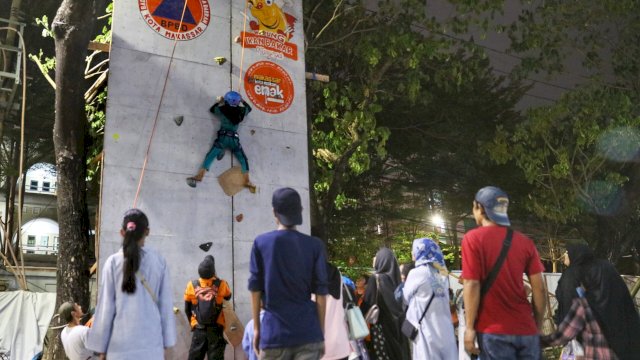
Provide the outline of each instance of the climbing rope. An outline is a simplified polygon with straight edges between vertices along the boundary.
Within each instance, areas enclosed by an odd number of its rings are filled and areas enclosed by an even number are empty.
[[[245,7],[243,15],[244,15],[243,26],[243,30],[241,38],[242,38],[241,55],[238,79],[238,84],[236,89],[239,94],[242,87],[243,79],[242,81],[243,67],[244,60],[245,40],[246,29],[247,17],[248,1],[245,1]]]
[[[157,126],[159,115],[166,89],[169,75],[178,41],[179,36],[181,32],[184,18],[187,7],[188,0],[185,0],[179,25],[178,33],[175,38],[169,63],[164,81],[164,83],[161,94],[154,121],[151,134],[148,143],[143,164],[140,175],[135,196],[132,207],[136,208],[139,197],[144,176],[148,160],[153,137],[154,137]]]

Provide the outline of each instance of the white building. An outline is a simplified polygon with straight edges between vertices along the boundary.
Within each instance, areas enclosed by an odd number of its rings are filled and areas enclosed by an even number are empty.
[[[56,196],[57,174],[54,164],[45,163],[36,163],[27,172],[25,178],[25,193],[51,195]]]
[[[58,238],[59,231],[57,222],[47,218],[36,218],[24,224],[21,229],[21,234],[23,245],[22,249],[24,253],[35,254],[57,254]]]

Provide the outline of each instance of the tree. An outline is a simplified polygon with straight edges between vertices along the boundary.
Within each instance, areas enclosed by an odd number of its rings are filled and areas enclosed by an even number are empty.
[[[509,162],[519,168],[532,185],[527,205],[537,216],[553,225],[550,229],[565,228],[564,232],[577,232],[602,254],[615,263],[622,255],[631,254],[640,264],[639,245],[633,234],[638,232],[638,208],[637,204],[640,182],[635,143],[638,139],[637,128],[640,111],[638,107],[640,84],[637,74],[640,69],[640,2],[631,1],[586,1],[580,2],[548,1],[532,4],[523,10],[518,20],[506,28],[512,41],[512,51],[522,55],[522,62],[514,74],[521,76],[533,73],[546,73],[551,75],[559,73],[589,73],[589,77],[582,75],[583,84],[568,93],[553,105],[530,110],[521,124],[514,129],[499,129],[492,145],[487,148],[498,163]],[[574,66],[575,60],[582,65],[581,69]]]
[[[51,129],[53,122],[53,92],[42,78],[32,75],[38,71],[36,67],[27,62],[26,109],[16,108],[14,104],[19,104],[21,100],[21,85],[15,83],[14,79],[0,79],[4,81],[2,87],[10,90],[0,92],[0,177],[6,205],[3,218],[1,222],[3,243],[0,247],[5,254],[11,259],[9,246],[14,238],[15,230],[21,227],[17,223],[17,215],[21,210],[17,208],[17,195],[19,191],[19,178],[25,174],[19,174],[20,134],[20,119],[22,110],[26,110],[24,157],[23,167],[25,171],[38,162],[53,162],[53,145],[51,137]],[[34,17],[32,13],[36,7],[32,5],[32,0],[14,0],[10,2],[3,2],[0,8],[0,13],[12,14],[3,17],[16,21],[28,23],[25,19],[30,19]],[[35,28],[27,25],[23,34],[24,40],[28,48],[39,45],[41,37],[39,31],[30,31]],[[12,69],[16,64],[16,53],[9,51],[4,51],[0,59],[0,68],[6,71]],[[19,39],[13,31],[3,32],[2,42],[6,45],[16,45]],[[38,3],[37,11],[55,11],[52,5],[48,3],[44,4]],[[14,253],[18,254],[18,243],[12,245]],[[24,70],[20,62],[20,71]],[[14,92],[10,91],[15,85]]]
[[[89,302],[89,224],[86,203],[86,161],[85,140],[87,129],[84,94],[80,85],[84,83],[85,58],[98,9],[104,9],[104,1],[63,0],[52,23],[52,31],[55,40],[56,62],[55,82],[56,86],[55,109],[56,110],[53,136],[58,177],[57,197],[59,224],[59,237],[56,306],[67,300],[75,301],[87,309]],[[57,335],[45,355],[46,359],[58,358],[63,351]]]
[[[327,85],[312,82],[307,88],[312,150],[311,176],[317,201],[312,201],[312,233],[329,240],[330,251],[341,256],[357,253],[371,255],[381,245],[392,245],[397,234],[418,234],[427,228],[429,206],[449,208],[449,233],[456,244],[456,232],[451,229],[469,210],[469,196],[489,179],[498,177],[497,166],[481,153],[479,144],[492,139],[496,124],[512,123],[519,115],[513,108],[525,89],[515,82],[494,76],[483,50],[472,43],[441,35],[440,28],[451,26],[462,33],[472,22],[473,18],[438,21],[428,16],[425,4],[419,1],[381,2],[374,8],[356,2],[334,1],[331,7],[324,1],[310,1],[305,6],[308,69],[329,73],[333,81]],[[360,265],[369,265],[367,259]]]
[[[528,204],[529,209],[543,220],[558,224],[570,224],[599,251],[615,261],[637,244],[635,234],[639,230],[637,201],[640,197],[638,190],[638,166],[635,162],[640,134],[637,129],[640,124],[640,110],[624,90],[596,87],[571,92],[562,97],[555,105],[529,110],[526,121],[518,125],[514,131],[499,130],[494,141],[488,148],[490,155],[500,164],[512,160],[521,169],[532,186]]]

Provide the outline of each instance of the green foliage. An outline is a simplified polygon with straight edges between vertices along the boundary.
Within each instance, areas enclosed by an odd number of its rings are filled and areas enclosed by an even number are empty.
[[[375,253],[382,246],[392,247],[401,262],[410,262],[411,241],[434,229],[429,220],[436,210],[448,220],[444,249],[451,269],[459,265],[459,238],[454,226],[469,212],[472,194],[492,179],[521,181],[517,174],[507,174],[483,155],[479,144],[492,141],[495,127],[501,125],[511,128],[518,114],[511,110],[525,90],[517,81],[507,82],[492,73],[488,59],[480,47],[440,34],[444,31],[462,32],[480,22],[478,14],[499,9],[498,2],[457,2],[469,13],[451,20],[439,21],[429,15],[423,1],[381,1],[378,7],[367,7],[363,4],[334,1],[330,7],[327,2],[309,0],[304,2],[307,45],[307,69],[331,75],[331,83],[308,82],[307,87],[312,153],[311,174],[315,198],[315,234],[328,240],[330,256],[333,262],[342,265],[350,255],[358,254],[356,269],[368,268]]]
[[[101,43],[110,43],[112,38],[112,33],[111,28],[113,17],[113,7],[114,3],[110,2],[105,10],[105,14],[101,18],[107,18],[107,24],[103,26],[101,30],[101,34],[96,36],[93,41]]]
[[[631,234],[637,231],[638,207],[632,200],[638,186],[638,173],[635,163],[640,141],[640,108],[634,100],[635,94],[623,90],[593,85],[567,93],[554,105],[532,109],[527,112],[526,119],[512,130],[499,128],[495,139],[486,145],[486,151],[496,162],[513,164],[521,170],[531,187],[525,205],[538,217],[552,224],[575,226],[584,238],[615,261],[622,254],[636,241]]]
[[[99,179],[100,162],[94,161],[102,151],[103,147],[104,126],[106,119],[106,109],[107,87],[103,85],[96,95],[88,98],[85,106],[85,110],[88,123],[88,138],[86,142],[87,146],[87,180],[96,183]],[[40,48],[37,55],[29,54],[29,58],[37,65],[45,77],[52,78],[51,73],[55,72],[56,65],[54,56],[46,56]],[[96,58],[101,59],[101,54],[97,51],[87,57],[86,79],[98,76],[107,70],[108,59],[106,55],[102,55],[101,62],[96,65],[92,63]],[[113,1],[106,7],[105,14],[99,18],[104,20],[105,25],[101,28],[100,33],[93,40],[94,42],[105,43],[110,43],[112,36],[111,28],[113,11]],[[54,40],[47,14],[34,20],[38,26],[42,27],[42,37]]]
[[[42,34],[41,32],[42,37],[47,38],[53,38],[53,34],[49,25],[48,19],[48,15],[44,15],[40,18],[35,18],[36,25],[37,25],[42,27]]]
[[[553,73],[558,72],[573,71],[565,60],[577,57],[582,63],[583,67],[592,71],[596,76],[593,80],[601,83],[613,73],[617,76],[618,82],[624,86],[636,90],[640,89],[640,81],[637,75],[640,70],[640,2],[633,0],[608,0],[568,1],[554,0],[530,5],[524,10],[517,21],[510,26],[508,32],[512,42],[512,47],[515,52],[522,53],[525,58],[520,68],[520,74],[542,71]]]
[[[99,156],[103,149],[104,129],[106,121],[106,111],[107,87],[105,86],[92,101],[85,105],[85,110],[87,114],[87,118],[89,125],[89,136],[92,140],[92,144],[87,150],[88,167],[87,168],[87,181],[99,181],[100,163],[91,160]]]
[[[523,60],[513,73],[515,79],[535,73],[569,75],[583,82],[580,86],[568,92],[556,104],[529,110],[524,120],[513,126],[498,125],[496,134],[492,140],[483,144],[483,148],[495,163],[518,168],[530,186],[526,191],[525,207],[553,229],[563,228],[569,233],[578,233],[601,253],[614,261],[634,247],[640,249],[640,243],[631,234],[637,233],[640,216],[637,204],[640,173],[637,163],[637,154],[640,135],[637,129],[640,113],[638,107],[640,84],[640,2],[632,0],[593,0],[578,2],[554,0],[524,3],[518,20],[502,28],[511,38],[511,51]],[[636,263],[640,261],[637,250],[632,250]]]
[[[627,133],[637,135],[637,127],[640,123],[637,106],[632,104],[627,94],[621,91],[604,88],[585,88],[565,95],[554,105],[530,110],[527,114],[527,119],[511,132],[500,128],[492,144],[487,146],[487,152],[498,162],[513,161],[523,172],[528,182],[534,185],[529,196],[528,208],[541,218],[564,223],[575,220],[584,212],[605,213],[611,204],[611,197],[621,189],[629,178],[622,173],[624,161],[619,158],[635,148],[620,148],[620,139],[626,139]],[[604,134],[615,134],[612,138],[604,138]]]

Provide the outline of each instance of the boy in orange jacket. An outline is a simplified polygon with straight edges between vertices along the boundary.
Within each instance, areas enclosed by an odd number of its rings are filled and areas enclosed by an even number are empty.
[[[223,360],[226,343],[223,334],[225,320],[222,311],[222,301],[231,299],[231,292],[227,282],[216,277],[214,257],[208,254],[198,267],[199,279],[191,281],[187,284],[184,296],[185,302],[185,313],[192,327],[193,335],[188,360],[204,360],[205,354],[209,360]]]

